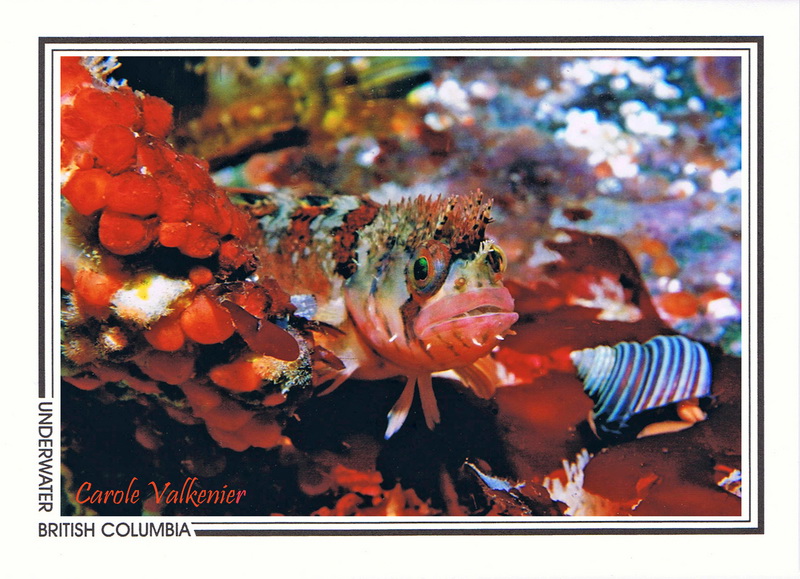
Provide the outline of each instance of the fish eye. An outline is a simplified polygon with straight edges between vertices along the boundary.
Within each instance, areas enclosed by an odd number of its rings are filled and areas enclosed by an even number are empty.
[[[492,244],[486,253],[485,260],[491,269],[493,273],[498,274],[503,273],[506,268],[506,257],[504,252],[499,246]]]
[[[418,297],[428,297],[437,291],[445,280],[449,265],[450,251],[443,243],[431,239],[417,249],[411,260],[408,275],[408,284],[412,294]]]
[[[425,282],[429,276],[430,270],[428,257],[424,256],[420,256],[414,263],[413,269],[414,277],[415,281],[420,282]]]

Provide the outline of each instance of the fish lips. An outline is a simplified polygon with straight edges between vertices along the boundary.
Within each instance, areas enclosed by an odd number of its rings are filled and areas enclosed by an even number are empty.
[[[501,287],[477,289],[445,297],[421,308],[413,325],[415,336],[424,341],[443,334],[464,330],[469,334],[497,335],[506,332],[517,320],[519,316],[513,311],[514,301],[507,289]]]

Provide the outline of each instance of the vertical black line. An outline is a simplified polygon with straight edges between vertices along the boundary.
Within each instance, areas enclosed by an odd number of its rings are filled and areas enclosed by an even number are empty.
[[[758,503],[759,521],[759,531],[764,534],[764,483],[765,479],[764,468],[765,462],[764,457],[765,441],[764,443],[765,405],[764,376],[764,276],[763,272],[765,256],[763,252],[764,234],[764,119],[764,36],[757,38],[758,53],[757,80],[757,124],[758,128],[757,147],[758,168],[757,173],[757,205],[758,209],[757,222],[757,233],[758,267],[757,286],[758,296],[757,300],[758,324],[757,332],[758,336],[757,349],[758,365],[757,370],[758,394],[757,399],[758,415],[758,445],[759,487]]]
[[[742,93],[744,95],[744,83],[747,83],[747,117],[746,122],[748,138],[746,151],[742,151],[742,158],[748,167],[746,184],[748,199],[748,253],[746,257],[742,255],[742,277],[746,273],[748,281],[747,288],[747,298],[748,308],[746,318],[746,323],[748,331],[748,358],[747,368],[742,363],[742,375],[743,385],[748,384],[747,393],[748,419],[747,429],[751,443],[748,455],[747,469],[751,477],[751,491],[748,495],[748,500],[750,519],[755,515],[752,489],[753,469],[753,452],[759,452],[758,448],[753,448],[752,441],[753,425],[752,427],[753,393],[752,372],[753,362],[752,291],[753,284],[752,275],[753,271],[752,262],[753,251],[751,229],[755,225],[752,217],[753,213],[760,213],[757,191],[755,197],[755,208],[753,202],[754,198],[752,165],[753,159],[753,99],[759,97],[752,94],[753,78],[759,73],[753,68],[752,47],[747,50],[747,65],[748,74],[746,78],[742,75],[740,80]],[[761,396],[757,383],[755,389],[756,397]],[[742,115],[746,114],[745,109],[742,105]],[[742,128],[746,120],[742,118]],[[760,339],[756,334],[756,344]],[[759,233],[757,224],[756,236]],[[759,493],[762,486],[759,482]]]
[[[38,380],[38,396],[43,399],[46,395],[45,386],[46,375],[45,370],[45,350],[46,346],[45,325],[45,192],[45,172],[44,168],[45,138],[45,75],[45,46],[43,40],[39,38],[39,69],[38,73],[39,95],[38,108],[39,112],[38,151],[39,156],[38,173],[38,186],[39,190],[38,209],[38,275],[39,301],[38,324],[38,349],[39,357]]]
[[[750,169],[748,171],[748,194],[753,201],[753,190],[752,186],[753,178],[752,172],[753,152],[753,128],[755,127],[758,134],[762,133],[760,127],[754,124],[752,103],[753,96],[748,96],[748,110],[750,111],[748,115],[748,139],[747,162]],[[753,358],[752,353],[753,348],[749,346],[751,354],[748,357],[747,380],[750,385],[748,398],[749,414],[752,417],[753,401],[753,389],[752,378]],[[752,323],[752,303],[753,284],[752,281],[748,284],[748,301],[749,305],[748,314],[748,334],[752,343],[753,330]],[[748,86],[752,88],[752,81],[754,77],[758,80],[758,71],[754,69],[754,65],[752,57],[753,52],[751,48],[748,52]],[[750,218],[750,227],[755,226],[757,230],[756,235],[760,233],[757,220],[761,212],[757,191],[756,190],[755,199],[756,220],[752,219],[752,208],[749,212]],[[753,252],[752,243],[748,244],[749,249],[747,263],[748,273],[748,277],[752,277],[752,260]],[[749,453],[749,467],[752,473],[752,465],[759,462],[753,459],[753,451],[760,454],[760,446]],[[757,383],[755,387],[756,402],[755,406],[758,407],[758,399],[763,397]],[[753,494],[751,491],[749,499],[752,519],[754,501]],[[756,330],[756,342],[760,344],[760,338]],[[758,279],[760,276],[757,272],[755,284],[758,284]],[[760,434],[756,425],[756,432],[760,441]],[[760,257],[760,253],[756,246],[756,255]],[[756,149],[758,146],[757,142],[758,135],[756,135]],[[748,94],[750,95],[752,91],[749,87]],[[755,362],[760,365],[760,359]],[[758,94],[755,96],[757,104]],[[759,489],[762,485],[759,481]],[[757,352],[755,357],[758,358]],[[748,429],[752,429],[751,425]],[[761,518],[759,515],[759,522]]]

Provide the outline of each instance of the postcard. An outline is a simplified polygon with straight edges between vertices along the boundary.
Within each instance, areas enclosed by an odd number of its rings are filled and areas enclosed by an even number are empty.
[[[48,542],[211,544],[292,539],[509,539],[509,544],[582,538],[646,540],[665,533],[689,542],[696,534],[734,540],[765,533],[764,40],[762,35],[675,37],[77,38],[41,37],[40,50],[39,378],[36,405],[36,536]]]

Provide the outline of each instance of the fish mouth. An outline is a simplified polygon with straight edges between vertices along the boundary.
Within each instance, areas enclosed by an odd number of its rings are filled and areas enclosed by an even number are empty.
[[[457,332],[480,335],[490,334],[495,335],[505,333],[518,318],[518,314],[513,311],[514,301],[507,289],[502,287],[471,290],[460,294],[445,297],[422,308],[418,314],[413,326],[415,334],[418,338],[425,340],[444,333]]]

